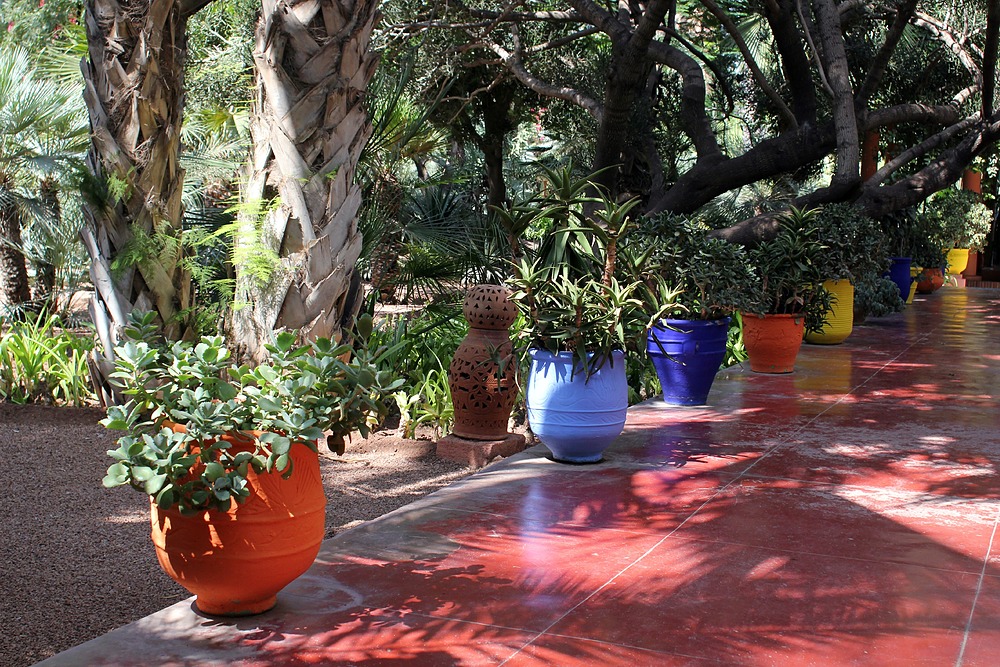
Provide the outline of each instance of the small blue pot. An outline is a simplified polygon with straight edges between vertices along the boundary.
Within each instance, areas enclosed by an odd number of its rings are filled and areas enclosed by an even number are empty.
[[[621,433],[625,423],[628,404],[628,388],[625,371],[624,352],[616,351],[588,378],[579,360],[572,353],[563,352],[556,355],[544,350],[532,350],[527,387],[527,418],[532,431],[550,450],[554,460],[575,463],[587,463],[601,461],[604,451]]]
[[[901,297],[905,303],[908,298],[910,293],[911,277],[911,258],[907,257],[891,257],[891,265],[888,274],[889,278],[896,284],[900,292]]]
[[[647,350],[662,386],[664,402],[675,405],[705,405],[715,377],[725,356],[730,317],[711,320],[664,320],[665,326],[653,326],[647,337]]]

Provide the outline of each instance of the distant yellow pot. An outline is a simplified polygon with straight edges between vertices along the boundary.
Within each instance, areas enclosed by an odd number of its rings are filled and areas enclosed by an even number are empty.
[[[827,280],[822,285],[832,296],[832,309],[826,316],[822,329],[818,332],[808,332],[805,337],[807,342],[815,344],[840,344],[851,334],[853,327],[854,288],[849,280]]]
[[[909,293],[905,301],[906,304],[912,304],[917,290],[917,283],[916,278],[923,270],[923,268],[918,266],[911,266],[911,281]]]
[[[949,249],[947,256],[948,270],[948,274],[953,275],[958,275],[967,268],[968,264],[970,249],[966,248]]]

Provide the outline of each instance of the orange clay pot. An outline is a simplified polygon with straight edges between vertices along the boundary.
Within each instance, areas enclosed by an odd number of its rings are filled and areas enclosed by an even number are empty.
[[[278,472],[256,474],[251,470],[246,478],[251,494],[241,505],[233,502],[228,512],[204,511],[192,516],[183,516],[176,510],[161,510],[151,501],[151,535],[161,567],[174,580],[197,597],[195,603],[198,609],[206,614],[230,616],[250,615],[266,611],[275,605],[277,593],[311,566],[323,541],[326,503],[317,454],[304,444],[295,443],[289,452],[294,468],[289,479],[282,479]],[[232,452],[251,449],[251,440],[237,436],[225,436],[234,443]]]
[[[944,280],[943,271],[939,268],[924,268],[922,272],[917,276],[916,292],[923,294],[929,294],[936,291],[943,286]]]
[[[769,314],[762,317],[754,314],[744,313],[742,319],[744,342],[752,371],[760,373],[791,373],[794,369],[794,364],[803,339],[805,320],[803,315],[777,314]]]

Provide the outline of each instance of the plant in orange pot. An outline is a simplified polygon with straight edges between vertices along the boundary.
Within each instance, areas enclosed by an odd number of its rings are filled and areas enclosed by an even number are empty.
[[[773,240],[760,244],[749,251],[749,261],[756,279],[744,294],[742,323],[744,342],[752,370],[761,373],[792,373],[806,327],[813,329],[821,325],[830,307],[830,295],[821,287],[824,279],[820,259],[826,248],[820,240],[814,212],[794,209],[778,217],[779,232]]]
[[[325,498],[319,467],[318,444],[321,440],[342,451],[343,436],[358,429],[364,435],[385,413],[385,396],[399,386],[384,372],[377,372],[366,346],[336,345],[324,338],[308,345],[296,345],[296,335],[286,332],[276,335],[268,362],[254,368],[236,365],[220,337],[204,337],[196,343],[157,344],[154,340],[151,313],[137,319],[117,353],[114,378],[129,401],[109,408],[103,426],[126,432],[108,454],[114,461],[102,483],[108,487],[127,485],[150,496],[152,536],[160,564],[168,574],[197,597],[195,604],[205,614],[242,615],[264,612],[275,604],[277,592],[311,566],[324,536]],[[359,334],[370,332],[370,320],[362,321]]]

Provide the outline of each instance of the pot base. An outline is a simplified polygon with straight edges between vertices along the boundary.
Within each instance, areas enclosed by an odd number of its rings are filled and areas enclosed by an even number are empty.
[[[235,617],[259,614],[270,610],[277,604],[277,596],[273,595],[261,600],[255,601],[226,601],[222,600],[216,601],[203,599],[203,595],[196,597],[195,606],[199,611],[207,615]]]
[[[604,461],[603,452],[593,456],[573,457],[559,457],[553,452],[551,458],[554,462],[577,465],[589,465],[599,463]]]

